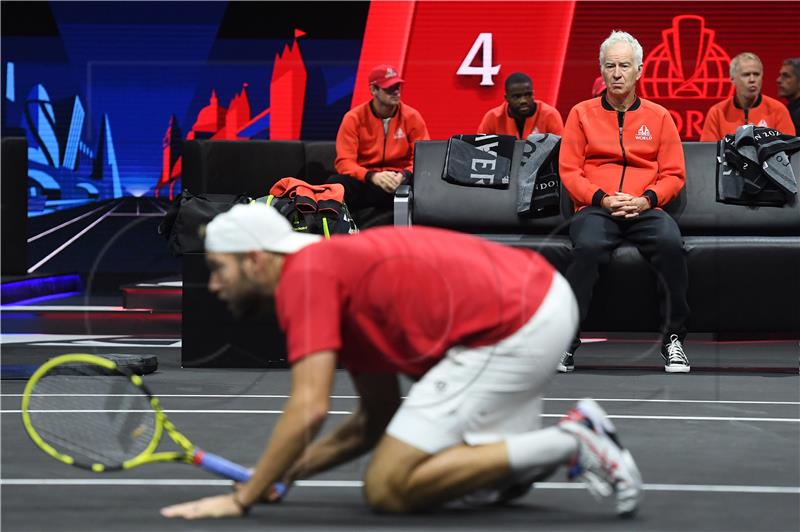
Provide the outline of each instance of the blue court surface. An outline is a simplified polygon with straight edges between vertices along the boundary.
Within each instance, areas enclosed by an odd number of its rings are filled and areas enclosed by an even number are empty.
[[[645,498],[636,518],[618,520],[609,501],[597,502],[580,485],[567,482],[564,469],[537,485],[527,495],[510,506],[478,509],[455,504],[435,512],[408,516],[378,515],[367,509],[361,498],[360,483],[368,457],[297,485],[282,504],[257,506],[246,519],[194,522],[163,520],[158,513],[161,506],[228,491],[231,484],[183,464],[147,465],[128,472],[98,475],[68,467],[44,455],[26,436],[20,418],[20,402],[25,380],[2,380],[2,530],[6,532],[50,531],[275,530],[394,530],[735,531],[795,531],[800,529],[800,388],[797,370],[798,342],[716,342],[690,337],[687,346],[694,368],[689,375],[668,375],[660,371],[658,356],[645,341],[604,340],[582,347],[575,374],[554,375],[545,400],[545,425],[554,424],[580,397],[596,397],[614,420],[622,440],[635,456],[644,476]],[[288,370],[181,369],[179,339],[51,335],[3,335],[3,364],[38,364],[52,356],[68,352],[157,354],[160,370],[144,378],[181,431],[199,445],[245,465],[254,465],[290,391]],[[356,399],[347,374],[340,372],[336,381],[327,428],[355,408]],[[760,353],[758,369],[747,366]]]

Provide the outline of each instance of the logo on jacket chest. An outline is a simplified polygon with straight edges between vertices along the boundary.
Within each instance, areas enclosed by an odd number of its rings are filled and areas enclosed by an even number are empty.
[[[651,141],[653,138],[649,129],[645,124],[642,124],[635,134],[635,139],[640,140]]]
[[[401,139],[405,137],[405,134],[401,127],[398,127],[394,134],[393,133],[393,138],[397,140]]]

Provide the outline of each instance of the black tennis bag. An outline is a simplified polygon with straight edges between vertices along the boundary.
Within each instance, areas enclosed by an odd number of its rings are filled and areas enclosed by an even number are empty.
[[[243,194],[193,194],[185,189],[174,201],[158,228],[158,232],[167,240],[170,252],[175,256],[180,256],[185,253],[204,252],[204,242],[199,229],[206,225],[217,215],[228,210],[237,204],[247,204],[251,199]]]
[[[798,191],[797,178],[794,174],[789,155],[800,151],[800,137],[785,135],[774,129],[749,125],[737,127],[736,135],[727,135],[718,142],[717,189],[717,201],[730,204],[756,206],[772,206],[781,207],[791,201]]]
[[[254,199],[251,203],[260,203],[277,209],[291,224],[294,231],[323,235],[328,239],[334,234],[350,234],[357,233],[358,229],[345,203],[334,200],[326,200],[318,203],[306,197],[298,195],[290,196],[278,196],[270,195]]]

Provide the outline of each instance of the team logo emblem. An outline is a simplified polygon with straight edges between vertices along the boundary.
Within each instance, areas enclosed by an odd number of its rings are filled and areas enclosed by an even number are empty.
[[[398,127],[395,133],[394,134],[394,138],[396,139],[400,139],[404,137],[406,135],[405,134],[401,127]]]
[[[653,139],[650,131],[648,127],[643,124],[638,130],[635,136],[636,140],[645,140],[649,141]]]
[[[681,15],[673,18],[671,28],[662,31],[662,42],[644,60],[641,82],[641,95],[647,98],[679,98],[683,99],[724,98],[732,94],[733,87],[729,79],[730,56],[714,41],[715,31],[705,27],[705,21],[703,17],[695,15]]]

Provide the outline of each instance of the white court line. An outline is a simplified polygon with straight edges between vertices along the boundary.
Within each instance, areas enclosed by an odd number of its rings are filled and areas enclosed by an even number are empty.
[[[691,400],[607,398],[600,399],[594,398],[598,403],[609,402],[660,403],[719,404],[787,405],[791,406],[800,405],[799,401],[753,401],[731,400]],[[166,394],[158,393],[157,397],[190,398],[221,398],[262,399],[267,398],[288,399],[290,395],[272,394]],[[41,396],[50,396],[91,397],[95,396],[112,397],[136,396],[140,394],[37,394]],[[583,397],[575,398],[544,398],[544,402],[576,402]],[[360,396],[350,395],[330,395],[330,399],[349,399],[358,400]],[[0,397],[22,397],[22,393],[0,393]],[[169,345],[152,345],[152,347],[169,347]],[[123,348],[126,344],[122,344],[116,344]],[[40,345],[51,345],[49,344],[36,344]],[[67,345],[77,345],[73,343]]]
[[[147,344],[127,342],[105,342],[94,340],[82,340],[84,341],[64,342],[45,342],[34,344],[37,346],[80,347],[115,347],[119,348],[136,347],[161,348],[178,348],[182,347],[182,341],[178,341],[173,343],[157,343]]]
[[[702,404],[706,403],[711,404],[752,404],[775,405],[800,405],[800,401],[755,401],[733,400],[695,400],[663,399],[649,399],[627,398],[593,398],[597,403],[610,402],[625,402],[648,403],[687,403],[692,404],[697,403]],[[582,398],[544,398],[544,401],[561,402],[574,402]]]
[[[606,417],[613,419],[630,419],[676,421],[732,421],[800,423],[800,418],[774,418],[740,417],[694,416],[669,416],[647,415],[618,415],[610,414]],[[283,410],[163,410],[168,414],[282,414]],[[141,413],[152,412],[148,409],[51,409],[44,410],[27,410],[31,413]],[[351,415],[352,411],[327,411],[331,415]],[[544,418],[563,418],[565,414],[540,414]],[[0,410],[0,414],[20,414],[22,410]]]
[[[92,214],[109,206],[106,204],[86,213],[52,228],[32,237],[27,240],[28,243],[32,242],[47,235],[59,230]]]
[[[158,217],[163,218],[164,215],[160,213],[127,213],[121,212],[119,213],[110,214],[109,217],[129,217],[133,218],[150,217]]]
[[[71,335],[37,334],[14,333],[10,334],[4,334],[0,335],[0,344],[10,344],[63,341],[68,340],[79,341],[116,338],[124,339],[132,337],[117,335]],[[65,345],[73,345],[75,344],[65,342]]]
[[[41,266],[59,253],[106,218],[121,205],[121,202],[115,205],[107,212],[102,215],[89,225],[53,251],[33,266],[28,269],[27,272],[31,273],[37,270]]]
[[[162,214],[167,214],[167,210],[166,212],[159,204],[148,198],[148,201],[159,210],[160,210]]]
[[[28,413],[131,413],[142,413],[153,412],[153,409],[59,409],[33,410],[29,409]],[[168,414],[268,414],[282,414],[283,410],[162,410]],[[331,415],[349,415],[353,412],[347,411],[327,411]],[[22,410],[0,410],[0,414],[21,414]]]
[[[149,486],[231,486],[231,481],[225,480],[201,479],[103,479],[0,479],[0,485],[31,486]],[[678,492],[700,492],[766,494],[800,494],[800,487],[790,486],[728,485],[658,484],[643,484],[644,491]],[[296,482],[294,486],[303,487],[340,488],[363,488],[363,481],[341,480],[306,480]],[[538,482],[534,485],[536,490],[544,489],[567,490],[581,490],[585,489],[581,483],[555,482]]]
[[[152,313],[152,309],[143,308],[139,309],[135,308],[128,308],[120,306],[97,306],[75,305],[12,305],[2,307],[4,311],[16,311],[39,312],[79,312],[83,311],[90,312],[117,312],[115,313],[134,312],[138,313],[147,312]]]

